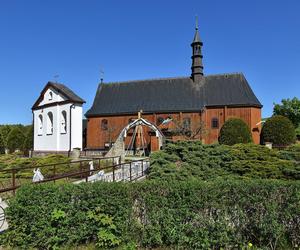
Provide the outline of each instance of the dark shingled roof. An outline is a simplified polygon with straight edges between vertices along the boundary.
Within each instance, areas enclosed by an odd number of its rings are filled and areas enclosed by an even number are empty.
[[[42,91],[38,99],[33,106],[32,109],[38,108],[38,106],[41,101],[46,90],[51,87],[57,91],[57,92],[62,94],[67,100],[76,103],[85,103],[85,100],[84,100],[74,93],[73,91],[63,84],[60,83],[48,82]]]
[[[208,106],[248,106],[263,107],[254,94],[243,74],[239,73],[233,74],[225,74],[204,76],[200,83],[194,83],[189,77],[146,80],[125,82],[102,84],[100,83],[91,109],[87,111],[86,116],[110,115],[125,114],[131,114],[136,113],[142,109],[144,113],[165,112],[178,112],[199,111]]]
[[[85,103],[85,100],[84,100],[74,93],[73,91],[63,84],[60,83],[48,82],[49,85],[54,87],[54,89],[55,89],[59,92],[66,96],[66,98],[67,98],[72,101],[81,103]]]

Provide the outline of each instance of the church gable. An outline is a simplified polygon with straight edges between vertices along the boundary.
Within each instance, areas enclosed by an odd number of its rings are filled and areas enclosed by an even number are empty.
[[[66,101],[67,99],[66,97],[57,91],[52,87],[49,87],[44,93],[42,99],[38,105],[39,106],[40,106],[52,103]]]
[[[81,104],[85,103],[85,101],[74,93],[73,91],[64,85],[59,83],[48,82],[47,84],[42,91],[39,97],[35,103],[32,108],[33,110],[38,109],[45,106],[50,106],[55,105],[59,103],[61,104],[66,103],[77,103]]]

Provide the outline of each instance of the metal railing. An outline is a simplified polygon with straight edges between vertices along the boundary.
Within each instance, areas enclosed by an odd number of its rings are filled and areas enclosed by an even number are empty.
[[[9,169],[4,169],[0,170],[0,193],[10,192],[14,195],[17,189],[26,183],[38,184],[50,182],[55,182],[61,180],[68,182],[78,183],[83,182],[106,181],[110,182],[121,181],[134,181],[144,176],[150,165],[149,159],[148,158],[121,163],[121,156],[116,157],[108,157],[94,158],[83,160],[56,163],[36,166],[17,167]],[[38,167],[45,178],[41,181],[33,182],[33,170],[37,169]],[[91,168],[90,162],[93,162],[93,167]],[[2,180],[7,181],[6,185]]]

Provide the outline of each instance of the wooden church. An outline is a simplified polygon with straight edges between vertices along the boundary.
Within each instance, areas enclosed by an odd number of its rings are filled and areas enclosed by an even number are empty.
[[[203,44],[199,35],[197,26],[192,44],[192,57],[191,75],[186,77],[180,77],[105,83],[100,83],[92,106],[86,113],[87,123],[86,148],[90,150],[106,150],[113,144],[124,127],[139,116],[157,126],[167,139],[176,140],[188,138],[201,141],[207,144],[217,142],[220,130],[225,121],[230,118],[240,118],[246,122],[251,130],[254,143],[258,144],[261,127],[261,104],[253,92],[243,73],[207,75],[203,74],[202,51]],[[154,133],[145,127],[142,142],[143,146],[152,151],[158,150],[158,144]],[[125,146],[129,148],[131,143],[142,143],[133,138],[134,130],[125,139]]]

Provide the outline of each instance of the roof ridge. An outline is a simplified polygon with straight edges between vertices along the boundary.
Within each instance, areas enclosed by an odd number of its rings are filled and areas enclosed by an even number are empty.
[[[178,79],[182,79],[191,78],[188,76],[180,76],[176,77],[169,77],[153,78],[143,79],[137,80],[139,79],[135,80],[131,80],[121,81],[107,82],[103,82],[106,84],[120,84],[127,83],[142,82],[146,81],[163,80],[169,80]]]
[[[234,75],[244,75],[243,72],[232,72],[228,73],[224,73],[214,74],[205,75],[205,77],[215,76],[219,76]]]

